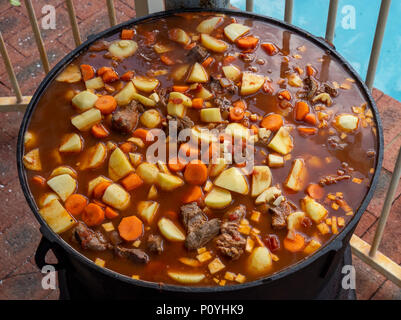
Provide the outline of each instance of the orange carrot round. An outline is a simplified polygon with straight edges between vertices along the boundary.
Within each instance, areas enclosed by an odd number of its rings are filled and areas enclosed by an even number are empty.
[[[120,235],[124,240],[129,241],[133,241],[137,239],[142,235],[143,231],[143,224],[141,220],[135,216],[130,216],[128,217],[124,217],[121,221],[118,227],[118,230]]]
[[[276,54],[278,51],[277,47],[274,44],[270,43],[265,43],[261,44],[261,46],[265,51],[267,54],[271,55],[271,56]]]
[[[192,160],[186,167],[184,173],[184,177],[187,182],[191,184],[200,185],[207,181],[207,168],[205,164],[201,161],[199,160]]]
[[[201,187],[197,185],[192,185],[194,186],[190,186],[190,188],[188,192],[184,194],[183,201],[184,204],[195,202],[199,201],[203,196],[202,188]]]
[[[231,122],[232,121],[239,121],[243,119],[244,117],[244,109],[238,106],[231,108],[229,114]]]
[[[99,97],[95,104],[95,107],[100,110],[102,114],[109,114],[113,112],[117,107],[117,103],[114,97],[109,95],[106,95]]]
[[[113,219],[119,216],[119,213],[111,208],[110,207],[106,207],[105,212],[105,214],[106,218],[111,219]]]
[[[95,74],[94,70],[92,66],[85,64],[81,64],[80,67],[81,73],[84,81],[90,80],[90,79],[94,78]]]
[[[315,199],[319,199],[323,198],[324,194],[325,194],[324,190],[325,189],[318,184],[311,183],[308,187],[307,186],[306,192],[310,197]]]
[[[39,175],[35,175],[32,179],[32,182],[39,186],[43,187],[46,186],[46,179],[43,177]]]
[[[263,118],[260,125],[268,130],[275,131],[279,130],[280,128],[283,124],[283,119],[281,115],[275,114],[271,114]]]
[[[107,181],[104,181],[99,183],[94,187],[93,192],[93,197],[99,199],[103,196],[104,193],[107,188],[111,183]]]
[[[65,202],[65,208],[69,213],[75,217],[82,213],[86,206],[88,201],[86,197],[80,194],[73,194],[69,196]]]
[[[181,171],[185,168],[186,164],[185,161],[181,160],[178,158],[170,158],[168,164],[169,169],[175,172]]]
[[[303,101],[298,101],[295,106],[294,113],[295,111],[295,120],[300,121],[304,120],[305,116],[308,114],[310,109],[307,103]]]
[[[132,71],[128,71],[124,73],[120,78],[121,80],[126,81],[130,81],[134,76],[134,72]]]
[[[97,71],[98,76],[104,76],[102,75],[108,71],[110,71],[114,70],[110,67],[106,67],[104,66],[100,68]]]
[[[121,39],[124,40],[132,40],[134,38],[135,32],[133,29],[123,29],[121,32]]]
[[[309,113],[304,117],[304,121],[309,124],[312,125],[316,125],[317,121],[315,114],[311,113]]]
[[[127,191],[131,191],[139,187],[143,184],[143,180],[135,173],[131,173],[121,181],[122,184]]]
[[[201,98],[196,98],[192,99],[192,107],[196,109],[202,109],[203,105],[203,99]]]
[[[100,123],[95,125],[91,128],[91,132],[94,137],[101,139],[106,137],[109,135],[109,131],[101,124]]]
[[[241,38],[236,41],[237,46],[242,49],[252,49],[256,47],[259,41],[259,39],[253,36],[247,36]]]
[[[284,248],[289,251],[294,253],[297,252],[301,251],[304,248],[305,244],[305,238],[300,234],[295,232],[294,239],[289,239],[291,238],[286,237],[283,242]]]
[[[105,218],[105,213],[102,207],[94,203],[89,203],[85,208],[82,213],[81,217],[83,222],[90,226],[100,225],[104,220]]]

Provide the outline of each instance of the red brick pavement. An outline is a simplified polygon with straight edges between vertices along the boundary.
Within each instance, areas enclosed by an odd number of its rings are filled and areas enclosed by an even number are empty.
[[[15,158],[17,136],[22,114],[18,112],[0,113],[0,201],[3,205],[0,210],[0,299],[58,299],[58,290],[43,290],[40,284],[42,276],[34,264],[33,255],[40,239],[37,222],[26,203],[20,188],[16,169]],[[24,95],[31,95],[44,76],[25,8],[21,7],[11,7],[7,1],[0,1],[0,27],[6,42],[8,50]],[[367,242],[372,240],[382,205],[391,177],[396,156],[401,144],[401,103],[375,89],[373,93],[381,115],[384,127],[385,153],[383,168],[378,187],[374,197],[356,229],[356,234]],[[41,9],[43,5],[50,3],[56,7],[57,30],[43,30],[42,33],[52,66],[75,46],[69,25],[65,3],[61,0],[32,0],[38,17],[42,16]],[[401,299],[401,289],[358,259],[353,257],[357,275],[357,294],[359,299]],[[108,27],[109,23],[106,8],[99,6],[99,1],[74,1],[82,39]],[[399,186],[380,250],[398,263],[401,263],[401,244],[393,239],[401,239],[401,186]],[[136,15],[132,0],[115,0],[118,21],[122,22]],[[4,64],[0,63],[0,96],[9,96],[13,95],[5,70]]]

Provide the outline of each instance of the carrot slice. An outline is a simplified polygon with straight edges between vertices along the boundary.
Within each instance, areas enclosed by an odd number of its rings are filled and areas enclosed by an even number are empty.
[[[82,213],[85,208],[87,205],[88,201],[86,197],[80,194],[73,194],[69,196],[65,202],[65,209],[71,214],[75,217]]]
[[[298,127],[298,132],[302,135],[313,135],[317,133],[317,128],[305,127]]]
[[[306,68],[306,72],[308,76],[313,76],[316,72],[316,71],[311,65],[307,65]]]
[[[207,67],[211,64],[213,63],[214,59],[211,57],[209,57],[202,62],[202,66],[206,68]]]
[[[201,161],[196,159],[197,160],[192,160],[186,167],[184,173],[184,178],[187,182],[191,184],[200,185],[206,182],[208,174],[207,173],[207,168],[205,164]]]
[[[106,207],[105,212],[105,214],[106,218],[111,219],[113,219],[119,216],[119,213],[111,208],[110,207]]]
[[[202,109],[203,105],[203,99],[201,98],[196,98],[192,99],[192,107],[196,109]]]
[[[113,112],[117,107],[117,103],[114,97],[109,95],[104,95],[99,97],[95,104],[95,107],[100,110],[102,114],[109,114]]]
[[[260,125],[268,130],[275,131],[279,130],[280,128],[283,124],[283,119],[281,115],[277,114],[271,114],[263,118]]]
[[[106,67],[104,66],[100,68],[97,71],[98,76],[104,76],[102,75],[108,71],[110,71],[114,70],[110,67]]]
[[[184,161],[180,160],[177,158],[170,158],[168,164],[169,169],[175,172],[181,171],[185,168],[186,164]]]
[[[124,73],[120,78],[121,80],[125,81],[129,81],[133,78],[135,73],[132,71],[128,71]]]
[[[107,70],[104,74],[103,72],[102,78],[105,83],[108,83],[113,82],[119,80],[119,77],[117,73],[113,70]]]
[[[85,64],[81,64],[80,67],[81,73],[84,81],[86,81],[90,79],[94,78],[95,74],[94,70],[92,66]]]
[[[160,60],[166,65],[170,66],[175,64],[175,62],[170,58],[166,55],[162,54],[160,57]]]
[[[149,45],[153,44],[156,40],[156,36],[154,32],[148,31],[146,31],[142,34],[144,35],[146,40],[145,39],[145,44],[148,45]]]
[[[98,200],[94,199],[92,201],[93,203],[98,205],[99,206],[104,209],[106,208],[106,205],[102,202]]]
[[[243,100],[238,100],[234,102],[233,101],[233,106],[236,107],[242,108],[243,110],[247,109],[247,106],[245,101]]]
[[[135,173],[131,173],[121,181],[122,184],[127,191],[130,191],[135,189],[139,187],[144,183],[142,179],[136,174]]]
[[[202,199],[203,195],[202,189],[201,187],[197,185],[192,185],[189,190],[184,196],[182,201],[185,204],[193,202],[197,202]]]
[[[283,242],[284,248],[293,253],[301,251],[304,247],[305,243],[305,239],[301,234],[297,233],[296,233],[294,237],[294,239],[289,239],[291,238],[286,237]]]
[[[199,155],[199,149],[192,146],[188,143],[184,143],[180,145],[180,146],[178,154],[181,159],[184,160],[184,159],[189,161],[190,160],[197,159]],[[184,158],[186,157],[187,159]]]
[[[165,212],[164,215],[164,216],[173,220],[177,220],[178,219],[178,215],[177,212],[176,212],[172,210],[169,210]]]
[[[256,47],[259,41],[259,39],[253,36],[248,36],[240,38],[236,41],[237,46],[242,49],[252,49]]]
[[[189,86],[179,85],[174,85],[173,87],[173,91],[178,92],[184,93],[185,92],[189,89]]]
[[[236,57],[234,56],[229,55],[229,56],[224,57],[223,61],[223,65],[225,66],[235,61],[236,59]]]
[[[130,29],[123,29],[121,32],[121,39],[126,40],[132,40],[134,38],[135,32],[134,30]]]
[[[316,125],[317,121],[317,119],[315,115],[316,114],[310,113],[309,113],[304,117],[304,121],[309,124],[312,125]]]
[[[271,56],[276,54],[278,51],[277,47],[274,44],[270,43],[263,43],[262,45],[261,43],[261,47],[265,50],[264,51]]]
[[[278,94],[279,96],[279,98],[285,99],[289,101],[291,100],[291,95],[289,91],[288,90],[284,90],[282,91]]]
[[[230,108],[229,116],[231,121],[239,121],[243,119],[244,117],[244,109],[238,106],[236,107]]]
[[[128,153],[132,151],[132,148],[133,146],[131,142],[126,142],[122,143],[119,147],[124,153]]]
[[[183,48],[186,50],[190,50],[194,47],[196,46],[196,42],[191,42],[193,43],[190,43]]]
[[[295,120],[300,121],[304,120],[305,116],[308,114],[310,109],[307,103],[303,101],[298,101],[295,106],[294,110],[295,114]]]
[[[107,188],[111,183],[107,181],[104,181],[99,183],[94,187],[93,192],[93,197],[99,199],[103,196],[104,193]]]
[[[255,125],[251,125],[250,128],[251,131],[252,129],[253,134],[258,134],[259,130],[259,128]]]
[[[39,175],[35,175],[32,179],[32,182],[41,187],[44,187],[46,184],[46,179],[43,177]]]
[[[128,217],[124,217],[121,221],[118,227],[118,230],[120,235],[124,240],[129,241],[133,241],[137,239],[142,235],[143,231],[143,224],[141,220],[135,216],[130,216]]]
[[[95,125],[91,127],[91,133],[97,138],[104,138],[108,136],[109,135],[109,131],[100,123]]]
[[[133,136],[139,138],[146,144],[150,144],[153,140],[151,132],[150,135],[149,133],[151,139],[148,142],[147,140],[147,136],[149,132],[149,131],[143,128],[138,128],[133,132]]]
[[[99,225],[104,221],[105,217],[105,213],[102,207],[94,203],[89,203],[84,209],[81,216],[82,220],[86,225],[91,226]]]
[[[323,198],[324,194],[325,194],[324,190],[323,186],[322,188],[319,184],[310,183],[312,184],[309,184],[306,190],[306,192],[310,197],[315,199],[319,199]]]

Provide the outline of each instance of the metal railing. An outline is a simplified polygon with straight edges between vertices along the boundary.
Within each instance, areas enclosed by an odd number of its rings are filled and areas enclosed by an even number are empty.
[[[379,220],[372,245],[369,244],[354,234],[350,240],[352,252],[366,263],[381,273],[401,288],[401,267],[385,255],[378,251],[379,247],[401,175],[401,151],[396,161],[395,168]],[[10,60],[4,40],[0,30],[0,50],[15,96],[13,97],[0,97],[0,112],[15,111],[24,111],[31,97],[22,95],[12,64]],[[370,57],[368,70],[366,78],[366,84],[370,90],[372,89],[381,48],[391,0],[382,0],[377,22],[375,34]],[[46,51],[32,4],[30,0],[24,0],[44,71],[47,73],[50,69]],[[139,17],[151,13],[164,10],[165,6],[163,0],[134,0],[135,4],[136,16]],[[327,18],[326,31],[325,38],[327,42],[333,43],[335,29],[336,17],[338,9],[338,0],[330,0],[329,8]],[[81,37],[75,13],[73,0],[66,0],[67,8],[72,29],[73,38],[76,46],[81,45]],[[107,5],[107,9],[110,25],[114,26],[117,22],[113,0],[106,0]],[[285,4],[284,22],[291,23],[293,14],[293,0],[284,0]],[[246,11],[253,12],[254,0],[246,0]],[[174,0],[165,0],[166,1],[174,2]]]

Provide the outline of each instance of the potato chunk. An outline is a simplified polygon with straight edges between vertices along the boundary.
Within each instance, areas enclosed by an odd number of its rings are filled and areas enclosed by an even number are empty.
[[[237,23],[233,23],[228,25],[224,28],[224,32],[225,36],[233,42],[234,42],[241,36],[247,33],[250,29],[250,28],[244,25]]]
[[[104,182],[108,182],[112,183],[112,181],[110,179],[106,178],[103,176],[99,176],[89,181],[88,186],[88,196],[90,197],[92,194],[93,190],[99,183]]]
[[[217,187],[213,187],[212,189],[207,195],[205,199],[205,203],[207,207],[215,209],[221,209],[226,207],[231,203],[232,199],[231,193],[228,190]]]
[[[270,187],[272,179],[271,169],[267,166],[254,166],[252,174],[252,189],[251,194],[252,198],[257,196]]]
[[[283,126],[282,126],[273,138],[268,145],[268,147],[279,153],[283,155],[285,155],[291,152],[293,148],[293,143],[292,138],[288,130]]]
[[[241,76],[241,70],[239,69],[235,66],[231,65],[227,65],[222,67],[223,72],[226,78],[232,81],[236,82],[240,80]]]
[[[93,169],[97,168],[101,166],[105,160],[107,156],[107,149],[104,143],[99,142],[94,146],[93,146],[86,150],[80,159],[81,161],[79,166],[80,170]]]
[[[168,34],[169,38],[170,39],[180,44],[185,45],[189,44],[190,40],[191,41],[189,36],[188,35],[183,29],[179,28],[174,28],[170,30],[169,30]]]
[[[247,268],[249,272],[250,273],[254,275],[262,275],[268,272],[272,267],[272,259],[270,253],[270,251],[265,247],[256,247],[248,258],[247,263]]]
[[[96,90],[102,89],[104,87],[104,83],[102,78],[101,77],[97,77],[90,79],[86,81],[85,80],[85,85],[87,89]]]
[[[201,121],[206,122],[221,122],[222,120],[220,108],[207,108],[205,109],[201,109],[200,111],[200,115]]]
[[[316,223],[318,223],[322,221],[326,216],[328,211],[325,207],[313,199],[308,196],[305,197],[305,198],[301,200],[301,204],[303,209],[310,218]]]
[[[228,48],[228,44],[225,42],[221,40],[215,38],[207,34],[201,34],[201,44],[206,48],[214,52],[221,53],[225,52]]]
[[[212,177],[218,176],[220,173],[224,171],[224,170],[227,166],[228,165],[226,159],[222,158],[219,158],[209,165],[209,176]]]
[[[159,84],[159,80],[158,79],[143,77],[135,76],[132,80],[133,83],[138,90],[148,93],[152,92]]]
[[[157,178],[157,183],[160,187],[163,190],[167,191],[171,191],[183,185],[185,183],[184,182],[180,177],[173,175],[165,173],[159,172]]]
[[[138,101],[145,106],[150,107],[154,107],[156,104],[157,103],[153,100],[145,96],[138,93],[134,93],[133,95],[133,99],[137,101]]]
[[[225,133],[234,137],[237,138],[248,140],[250,138],[251,134],[250,130],[241,124],[237,123],[229,123],[225,129]]]
[[[72,194],[74,193],[77,187],[77,184],[76,180],[72,178],[69,174],[63,174],[54,177],[48,180],[47,183],[50,188],[64,201]]]
[[[119,185],[115,183],[114,183],[107,187],[103,195],[102,200],[105,203],[119,210],[123,210],[127,208],[129,205],[130,201],[130,197],[129,193],[124,190],[124,188]]]
[[[166,273],[170,276],[169,277],[178,282],[184,284],[195,284],[201,282],[205,277],[205,275],[201,273],[185,273],[180,271],[178,272],[169,271]]]
[[[138,204],[137,208],[138,212],[142,219],[143,219],[149,224],[151,224],[156,215],[159,208],[159,203],[155,201],[140,201]]]
[[[148,128],[154,128],[158,127],[161,122],[161,117],[159,112],[155,109],[148,109],[150,110],[146,110],[140,117],[140,120],[143,125]]]
[[[156,183],[157,182],[159,170],[155,164],[150,163],[146,162],[142,162],[136,169],[136,172],[144,182],[151,185]]]
[[[285,186],[290,189],[294,191],[298,191],[302,190],[305,180],[307,172],[306,169],[305,163],[303,159],[295,159],[293,163],[293,165],[289,175],[285,183]]]
[[[175,223],[169,219],[162,217],[158,222],[158,227],[162,235],[168,240],[173,242],[177,242],[184,241],[186,237],[185,236],[185,235],[181,229],[177,227]]]
[[[56,81],[60,82],[73,83],[81,81],[82,77],[81,72],[79,66],[72,64],[70,64],[57,76]]]
[[[359,119],[358,117],[351,114],[341,114],[336,116],[335,121],[335,125],[339,130],[347,132],[351,132],[357,129],[358,127]]]
[[[204,20],[197,26],[196,31],[200,33],[210,34],[216,27],[222,23],[223,19],[222,17],[212,17]]]
[[[209,76],[207,72],[202,65],[196,62],[193,66],[188,77],[187,82],[205,83],[206,82],[209,80]]]
[[[119,106],[124,106],[129,104],[133,99],[136,92],[133,82],[130,81],[125,85],[123,89],[117,93],[114,97],[116,101]]]
[[[72,102],[73,105],[80,111],[85,111],[90,109],[94,107],[95,104],[98,99],[98,96],[90,91],[86,90],[82,91],[73,97]]]
[[[59,234],[65,232],[76,224],[76,221],[60,203],[56,198],[49,202],[49,203],[39,210],[39,212],[42,217],[53,231]]]
[[[110,45],[108,49],[111,55],[118,58],[122,59],[131,56],[135,53],[138,48],[138,46],[136,42],[132,40],[118,40],[116,41],[115,41]]]
[[[112,153],[109,159],[108,169],[109,177],[114,181],[116,181],[124,177],[134,170],[126,155],[124,154],[120,148],[116,148]]]
[[[37,171],[41,171],[42,169],[42,164],[41,164],[39,148],[36,148],[27,153],[23,158],[23,162],[25,167],[30,170]]]
[[[265,81],[265,77],[251,72],[243,72],[242,76],[242,80],[241,89],[240,91],[241,95],[249,95],[254,93],[258,91],[263,85]]]
[[[269,203],[281,195],[281,190],[274,186],[273,186],[264,191],[256,198],[255,203],[256,204]]]
[[[81,131],[85,131],[89,130],[92,126],[98,123],[102,120],[101,111],[95,108],[92,108],[80,114],[73,117],[72,116],[71,122],[77,129]]]
[[[67,153],[74,152],[78,152],[82,151],[83,145],[81,137],[76,133],[72,133],[64,136],[61,144],[58,151]]]
[[[47,205],[52,201],[54,200],[58,200],[60,199],[57,195],[57,194],[53,192],[49,192],[41,195],[38,202],[39,207],[41,208]]]
[[[72,178],[76,179],[77,178],[77,174],[75,171],[75,170],[68,166],[59,166],[52,171],[50,175],[50,178],[54,177],[58,175],[65,174],[69,174]]]
[[[237,167],[232,167],[226,170],[225,170],[218,176],[214,182],[215,185],[222,188],[235,192],[242,194],[248,194],[249,190],[248,184],[246,179],[242,173]]]
[[[305,216],[305,213],[302,211],[295,211],[297,212],[293,212],[287,216],[287,229],[290,230],[295,230],[300,228],[301,226],[301,224]]]

